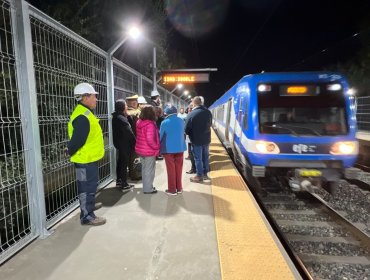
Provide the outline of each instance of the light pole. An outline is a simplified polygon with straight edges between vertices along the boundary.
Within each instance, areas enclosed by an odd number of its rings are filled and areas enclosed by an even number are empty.
[[[115,43],[113,45],[108,51],[106,60],[107,60],[106,68],[107,78],[107,93],[108,113],[108,117],[113,113],[114,103],[114,87],[113,64],[113,55],[116,50],[126,42],[129,38],[136,39],[140,36],[141,32],[138,27],[132,26],[128,31],[126,35]],[[108,128],[109,130],[109,136],[110,168],[110,173],[113,179],[116,175],[116,156],[115,151],[113,147],[113,136],[112,138],[113,132],[110,124]]]
[[[153,47],[153,76],[152,74],[153,78],[153,91],[157,91],[157,85],[156,76],[157,72],[156,63],[156,47]]]

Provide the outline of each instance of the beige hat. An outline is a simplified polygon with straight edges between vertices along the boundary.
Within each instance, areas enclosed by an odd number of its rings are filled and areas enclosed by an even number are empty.
[[[135,95],[131,95],[133,96],[126,97],[126,100],[138,99],[138,95],[137,94]]]

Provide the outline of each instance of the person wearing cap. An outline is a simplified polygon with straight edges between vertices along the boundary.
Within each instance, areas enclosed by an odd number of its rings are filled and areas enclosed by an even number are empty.
[[[151,92],[151,98],[150,105],[158,107],[162,105],[161,104],[160,95],[158,91],[155,90]]]
[[[186,119],[185,128],[186,133],[189,137],[192,144],[192,155],[194,156],[196,169],[196,176],[190,178],[190,182],[201,182],[204,180],[210,180],[207,174],[209,170],[209,147],[211,140],[211,135],[212,115],[210,111],[204,106],[204,98],[201,96],[195,96],[192,101],[193,105],[193,109],[188,115]]]
[[[140,110],[138,101],[139,97],[138,95],[131,95],[133,96],[126,97],[127,109],[127,118],[130,124],[134,134],[136,137],[136,124],[139,118],[139,117],[141,110]],[[134,162],[137,161],[138,157],[135,151],[132,152],[130,156],[128,167],[129,171],[129,176],[131,180],[136,181],[141,180],[141,175],[136,168],[133,167],[135,166]]]
[[[170,104],[164,108],[164,113],[166,117],[161,124],[160,129],[160,140],[161,148],[160,150],[165,160],[167,172],[168,186],[167,190],[165,192],[169,195],[175,195],[183,193],[182,181],[183,153],[186,149],[186,145],[184,135],[184,129],[185,125],[183,120],[177,116],[177,108]]]
[[[130,157],[134,150],[135,146],[136,139],[130,124],[127,119],[127,105],[124,99],[120,99],[115,102],[115,111],[112,115],[113,144],[117,150],[117,160],[116,171],[117,175],[116,186],[122,189],[122,191],[127,191],[135,186],[127,183],[127,169]]]
[[[143,107],[147,106],[148,104],[145,98],[146,97],[140,96],[139,96],[137,100],[138,102],[138,109],[141,111]]]
[[[74,163],[76,170],[78,193],[81,211],[80,218],[81,225],[87,225],[98,226],[106,223],[106,219],[95,215],[94,211],[103,205],[100,203],[95,203],[95,197],[98,184],[99,173],[98,166],[98,161],[104,157],[104,142],[102,130],[99,123],[99,119],[95,117],[93,111],[96,107],[97,101],[97,93],[92,85],[86,83],[79,83],[74,89],[74,95],[78,103],[71,115],[68,124],[68,135],[70,140],[66,151],[70,157],[70,161]]]

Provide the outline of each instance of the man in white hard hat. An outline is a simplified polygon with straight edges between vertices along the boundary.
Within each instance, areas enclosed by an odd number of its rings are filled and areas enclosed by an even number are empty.
[[[94,210],[102,207],[102,203],[95,203],[95,197],[98,184],[99,171],[98,170],[98,161],[104,157],[104,143],[102,130],[98,120],[92,112],[96,107],[97,100],[96,95],[98,94],[95,90],[93,86],[87,83],[80,83],[74,89],[74,95],[78,103],[71,115],[68,125],[68,134],[70,140],[68,144],[68,153],[70,157],[70,161],[74,163],[76,171],[77,182],[81,213],[80,216],[80,221],[82,225],[87,225],[98,226],[106,223],[106,219],[102,217],[98,217],[94,214]]]
[[[160,96],[158,90],[157,92],[156,90],[151,92],[151,100],[150,105],[157,107],[159,107],[161,104]]]
[[[138,99],[138,105],[140,110],[144,107],[148,105],[147,101],[146,101],[145,97],[141,96],[139,96]]]

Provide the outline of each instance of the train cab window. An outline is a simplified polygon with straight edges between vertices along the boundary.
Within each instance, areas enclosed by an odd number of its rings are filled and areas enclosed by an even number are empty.
[[[339,93],[333,94],[326,93],[324,90],[320,90],[320,93],[312,96],[288,96],[279,94],[279,90],[277,86],[269,93],[258,96],[259,129],[261,133],[270,134],[284,134],[316,136],[341,135],[348,133],[348,126],[346,118],[344,95]]]

